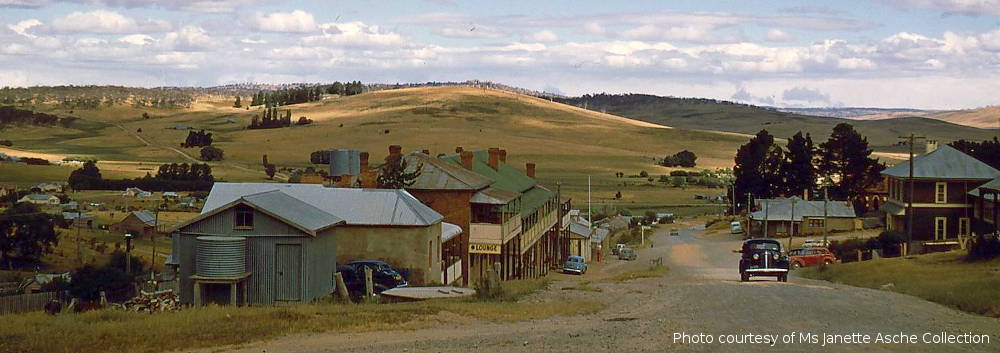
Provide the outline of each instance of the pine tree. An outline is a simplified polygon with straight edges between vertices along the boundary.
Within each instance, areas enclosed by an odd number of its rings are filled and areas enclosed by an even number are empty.
[[[806,134],[803,138],[802,132],[798,132],[788,140],[787,148],[788,152],[786,160],[782,167],[782,173],[785,178],[784,193],[790,196],[795,195],[802,196],[804,191],[813,192],[816,186],[817,174],[817,169],[815,165],[817,152],[810,135]]]
[[[784,161],[784,153],[779,146],[774,145],[774,138],[765,130],[761,130],[745,144],[740,147],[737,152],[733,173],[736,178],[732,197],[737,201],[740,208],[746,207],[747,193],[751,193],[753,198],[769,198],[779,195],[784,183],[781,173],[781,167]]]
[[[237,95],[235,98],[235,102],[233,106],[233,107],[237,108],[241,108],[242,106],[241,101],[241,97]]]
[[[821,156],[820,171],[836,183],[829,189],[830,197],[836,199],[858,200],[865,194],[865,190],[881,180],[880,172],[886,167],[876,159],[870,157],[872,150],[869,146],[867,139],[859,134],[850,124],[842,123],[835,127],[828,141],[820,144]]]

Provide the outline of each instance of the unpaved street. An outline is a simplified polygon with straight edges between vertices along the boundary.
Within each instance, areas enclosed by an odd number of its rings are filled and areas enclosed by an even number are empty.
[[[591,316],[557,318],[527,322],[499,324],[456,317],[441,317],[427,324],[430,328],[348,334],[322,334],[295,336],[234,348],[234,352],[554,352],[767,351],[791,352],[810,351],[856,352],[1000,352],[1000,320],[967,314],[913,297],[885,291],[864,289],[799,278],[793,275],[786,284],[762,278],[749,283],[738,282],[737,255],[730,250],[738,248],[739,242],[729,235],[693,229],[684,229],[680,236],[668,237],[663,227],[651,239],[656,247],[641,250],[639,261],[627,262],[610,259],[582,278],[558,274],[550,275],[557,280],[549,291],[535,295],[527,300],[557,300],[562,296],[584,296],[600,298],[609,304],[606,310]],[[938,332],[990,334],[991,344],[970,345],[948,344],[836,344],[823,347],[821,343],[799,343],[800,332],[841,335],[854,334],[915,334],[919,341],[925,332]],[[636,280],[622,284],[594,282],[603,292],[560,290],[577,282],[644,266],[655,257],[663,257],[670,268],[669,274],[661,278]],[[783,336],[795,332],[796,343],[779,343],[719,344],[719,334],[741,340],[750,334]],[[674,333],[713,335],[715,342],[711,344],[682,343],[673,341]]]

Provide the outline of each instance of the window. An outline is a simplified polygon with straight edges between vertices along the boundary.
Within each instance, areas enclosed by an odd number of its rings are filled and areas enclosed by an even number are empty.
[[[823,228],[824,226],[825,220],[822,218],[809,218],[808,221],[808,226],[812,228]]]
[[[235,208],[235,212],[234,229],[239,230],[248,230],[253,229],[253,209],[247,206],[240,205]]]
[[[946,228],[947,224],[947,217],[935,217],[935,240],[941,240],[947,238]]]
[[[970,219],[968,218],[962,217],[964,218],[959,218],[959,225],[958,234],[963,236],[967,236],[970,235]]]
[[[947,182],[936,182],[935,185],[935,203],[947,203]]]

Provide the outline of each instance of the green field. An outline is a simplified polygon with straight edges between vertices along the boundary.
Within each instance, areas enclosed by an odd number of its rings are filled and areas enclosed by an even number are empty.
[[[635,209],[666,209],[670,205],[705,204],[692,198],[694,193],[721,193],[725,190],[678,189],[638,179],[615,179],[616,171],[631,175],[644,171],[657,178],[673,169],[657,166],[653,160],[686,149],[697,153],[699,168],[731,167],[734,150],[748,138],[742,135],[668,128],[507,92],[461,87],[438,87],[379,91],[346,97],[329,96],[320,101],[282,107],[292,110],[293,120],[303,115],[315,121],[312,125],[262,130],[245,130],[245,126],[262,108],[244,109],[232,108],[228,99],[203,98],[190,108],[149,110],[152,119],[141,119],[142,110],[118,106],[93,110],[77,110],[73,114],[87,120],[71,129],[59,128],[21,127],[0,131],[0,139],[11,139],[16,149],[103,160],[102,171],[113,170],[119,175],[142,176],[158,163],[191,162],[171,147],[195,157],[199,150],[178,147],[189,131],[169,128],[180,124],[214,133],[214,145],[225,150],[226,160],[212,163],[216,179],[232,181],[266,181],[260,162],[263,155],[279,167],[309,167],[309,152],[333,148],[350,148],[371,152],[374,164],[386,156],[388,144],[401,144],[406,152],[428,149],[434,154],[453,152],[458,145],[466,149],[507,148],[509,163],[520,168],[526,162],[536,162],[538,179],[553,189],[560,183],[565,195],[572,197],[578,208],[586,200],[587,176],[592,176],[595,205]],[[0,181],[34,182],[32,172],[14,172],[0,176]],[[43,177],[56,180],[71,169],[53,170]],[[49,108],[50,113],[65,114],[69,111]],[[624,195],[620,201],[612,198],[619,190]]]
[[[1000,317],[1000,301],[996,300],[1000,292],[1000,277],[996,276],[1000,268],[1000,259],[978,262],[965,262],[965,251],[952,251],[952,252],[884,259],[803,269],[798,273],[805,277],[824,280],[875,289],[879,289],[891,283],[886,289],[922,298],[945,305],[986,316]]]

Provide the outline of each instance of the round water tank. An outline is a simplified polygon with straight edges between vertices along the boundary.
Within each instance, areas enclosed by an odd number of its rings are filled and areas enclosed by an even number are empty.
[[[238,276],[246,273],[246,239],[242,237],[201,236],[197,237],[196,252],[196,273],[199,276],[210,277],[225,277]]]
[[[330,176],[338,176],[347,174],[351,174],[350,158],[351,150],[343,149],[337,149],[330,151]]]

